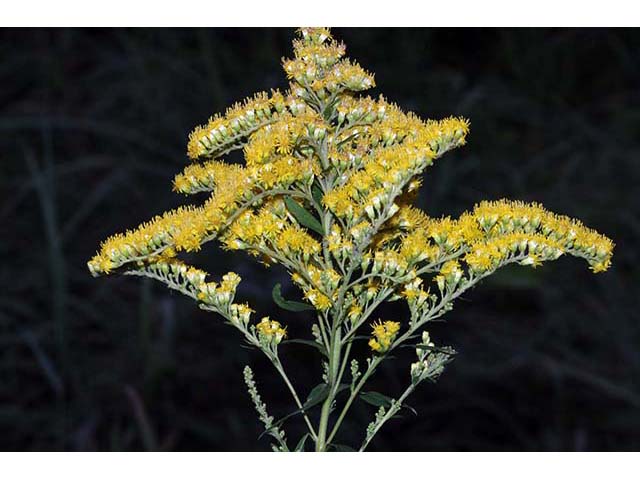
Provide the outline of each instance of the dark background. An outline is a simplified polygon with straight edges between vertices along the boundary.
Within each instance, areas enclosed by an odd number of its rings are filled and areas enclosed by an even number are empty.
[[[171,178],[187,164],[185,151],[188,132],[211,114],[258,90],[286,86],[279,59],[290,54],[291,29],[32,29],[0,31],[0,448],[7,450],[260,450],[268,448],[242,381],[242,366],[250,363],[271,413],[278,418],[293,407],[272,366],[259,352],[243,349],[236,330],[160,285],[128,277],[91,278],[85,266],[101,240],[186,201],[171,191]],[[468,146],[446,155],[427,173],[419,204],[431,215],[457,215],[480,200],[505,197],[541,202],[549,209],[579,218],[617,242],[611,271],[593,276],[584,262],[567,257],[536,270],[522,268],[500,272],[461,299],[447,321],[430,327],[435,342],[454,346],[460,353],[436,385],[424,385],[409,400],[419,414],[388,423],[371,447],[378,450],[628,450],[640,448],[640,342],[638,244],[640,229],[640,34],[638,30],[589,29],[336,29],[333,34],[346,42],[349,55],[376,74],[377,92],[428,119],[461,114],[472,120]],[[310,317],[279,310],[270,299],[271,285],[281,280],[287,297],[298,296],[281,269],[266,270],[242,253],[229,254],[210,246],[191,260],[217,275],[233,269],[244,278],[238,298],[287,324],[292,335],[309,336]],[[284,363],[304,396],[320,376],[319,359],[306,346],[282,347]],[[397,396],[408,382],[412,352],[407,350],[377,373],[372,388]],[[375,409],[358,403],[338,442],[359,445]],[[292,445],[303,430],[299,417],[288,424]],[[384,318],[402,318],[405,312],[393,303]]]

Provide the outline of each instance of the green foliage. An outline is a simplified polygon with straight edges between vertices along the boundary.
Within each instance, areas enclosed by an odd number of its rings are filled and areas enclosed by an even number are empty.
[[[324,235],[324,231],[321,224],[316,217],[315,217],[297,202],[290,197],[286,197],[284,200],[288,209],[300,224],[312,230],[321,235]]]
[[[291,301],[284,299],[281,292],[281,284],[277,282],[272,291],[272,297],[274,301],[277,305],[283,309],[294,312],[311,311],[316,310],[311,306],[301,302]]]

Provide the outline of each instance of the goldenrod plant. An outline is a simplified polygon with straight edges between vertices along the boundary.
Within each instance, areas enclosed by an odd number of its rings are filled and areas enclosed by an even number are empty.
[[[120,273],[153,278],[192,298],[201,308],[218,314],[239,331],[246,342],[264,353],[283,380],[296,406],[292,413],[277,421],[269,413],[257,390],[252,370],[247,366],[243,373],[251,398],[276,451],[342,449],[335,443],[341,426],[357,398],[380,407],[355,449],[365,450],[380,429],[404,407],[406,399],[422,382],[436,380],[455,353],[450,347],[436,346],[425,327],[452,309],[455,300],[486,277],[510,263],[534,267],[567,254],[585,259],[594,273],[610,268],[613,242],[574,219],[548,212],[540,205],[507,200],[484,201],[458,218],[431,218],[413,205],[426,169],[448,151],[465,144],[470,122],[457,117],[425,121],[383,98],[361,97],[360,93],[375,86],[374,76],[345,57],[345,45],[334,40],[327,28],[298,29],[293,58],[282,61],[289,83],[288,91],[262,92],[214,117],[191,133],[186,151],[193,162],[174,178],[174,191],[188,195],[204,192],[209,198],[202,204],[166,212],[133,230],[108,238],[87,265],[93,275]],[[293,313],[311,309],[315,315],[308,338],[294,340],[318,348],[322,381],[303,399],[287,375],[278,351],[286,346],[287,330],[280,319],[265,317],[255,321],[252,306],[235,300],[240,277],[233,271],[212,282],[206,272],[180,261],[180,253],[197,251],[215,239],[227,250],[244,250],[267,265],[282,264],[301,291],[302,301],[284,300],[279,283],[273,289],[274,302]],[[415,348],[415,362],[399,367],[409,386],[396,398],[363,389],[377,369],[401,345]],[[382,302],[406,302],[406,318],[378,319],[376,313]],[[288,439],[284,430],[285,420],[299,414],[309,430],[301,439]],[[243,165],[226,163],[220,159],[233,150],[244,150]],[[358,342],[367,342],[368,358],[355,359],[351,347]]]

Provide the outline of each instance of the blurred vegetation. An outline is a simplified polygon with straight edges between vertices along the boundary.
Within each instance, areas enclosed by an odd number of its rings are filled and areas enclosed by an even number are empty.
[[[0,222],[3,234],[0,238],[0,449],[10,450],[261,450],[267,448],[243,385],[242,365],[250,363],[271,413],[279,417],[292,408],[283,387],[259,353],[241,348],[235,331],[162,286],[127,277],[92,279],[84,266],[103,238],[186,201],[171,191],[171,179],[186,163],[185,147],[188,132],[209,115],[258,90],[286,86],[278,60],[290,52],[291,29],[33,29],[0,31]],[[390,423],[371,446],[379,450],[639,450],[640,446],[640,337],[638,247],[640,229],[640,31],[610,29],[334,29],[335,35],[346,42],[350,56],[375,73],[380,92],[423,117],[465,115],[473,122],[468,146],[441,159],[427,174],[419,204],[432,215],[457,215],[481,199],[510,198],[542,202],[548,209],[574,216],[614,239],[617,245],[612,270],[594,277],[581,262],[564,259],[536,270],[516,269],[500,273],[465,297],[446,323],[435,323],[430,331],[437,344],[451,344],[461,353],[437,384],[420,389],[411,400],[419,415]],[[192,259],[216,274],[235,269],[244,279],[239,291],[262,314],[272,314],[298,333],[308,331],[306,317],[279,310],[270,300],[270,288],[279,280],[290,297],[297,295],[281,269],[267,270],[242,254],[229,254],[213,248]],[[290,346],[283,358],[303,392],[320,373],[317,357],[304,346]],[[407,380],[411,352],[407,351],[404,371],[395,361],[377,374],[376,385],[397,394]],[[362,403],[344,434],[361,440],[374,408]],[[403,308],[382,312],[388,318],[402,318]]]

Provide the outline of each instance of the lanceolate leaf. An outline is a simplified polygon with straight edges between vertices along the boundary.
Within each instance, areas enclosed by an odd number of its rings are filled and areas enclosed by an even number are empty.
[[[330,389],[329,385],[325,383],[322,383],[313,388],[302,407],[307,409],[320,403],[326,399],[329,393]]]
[[[303,412],[305,412],[325,400],[329,393],[329,385],[322,383],[312,389],[302,407],[286,415],[273,423],[272,428],[278,428],[287,420],[292,417]],[[261,436],[268,432],[267,431],[263,431]]]
[[[305,303],[295,301],[291,301],[287,300],[282,297],[281,288],[281,284],[277,283],[274,287],[272,291],[272,297],[275,303],[280,307],[286,310],[295,312],[299,312],[311,310],[315,310],[312,306]]]
[[[310,213],[303,207],[290,197],[285,197],[284,201],[289,211],[296,219],[300,224],[304,226],[313,230],[321,235],[325,235],[321,224],[316,217],[315,217]]]
[[[362,400],[371,405],[378,407],[383,406],[387,408],[390,406],[393,399],[385,395],[378,392],[372,391],[367,392],[361,392],[359,396]]]
[[[403,405],[402,407],[407,409],[412,412],[415,416],[418,416],[418,414],[416,410],[412,407],[408,405]]]
[[[364,392],[360,393],[360,398],[367,403],[374,406],[378,407],[382,407],[389,408],[393,400],[392,398],[378,392],[372,391],[368,392]],[[417,416],[417,413],[415,409],[407,405],[402,405],[402,408],[405,408],[410,411]]]
[[[322,205],[323,191],[316,185],[315,184],[312,188],[312,195],[316,203],[320,206]]]
[[[312,389],[302,407],[288,414],[274,422],[271,428],[279,428],[285,421],[294,416],[303,412],[307,412],[313,407],[324,401],[330,393],[330,386],[325,383],[321,383]],[[340,384],[336,391],[336,395],[350,387],[346,383],[344,384]],[[260,438],[269,431],[267,429],[261,433]]]

